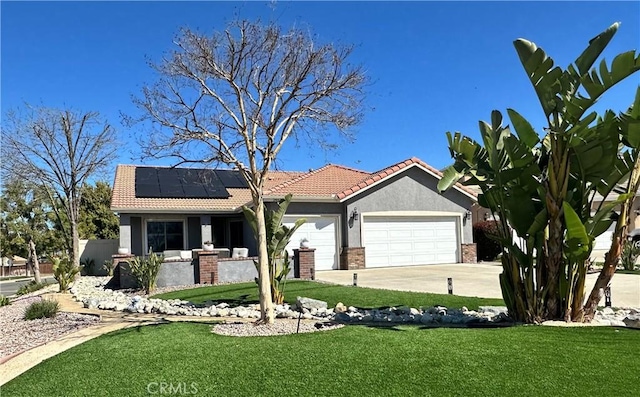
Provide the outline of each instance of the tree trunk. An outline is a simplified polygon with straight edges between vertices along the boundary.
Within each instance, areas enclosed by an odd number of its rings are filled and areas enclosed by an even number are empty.
[[[605,255],[605,263],[587,300],[584,306],[584,316],[583,321],[590,322],[594,317],[598,304],[602,298],[602,290],[608,286],[615,272],[622,250],[622,246],[626,237],[635,197],[640,186],[640,156],[638,156],[634,163],[634,167],[630,175],[626,192],[633,195],[622,203],[619,217],[617,221],[610,250]]]
[[[272,324],[274,321],[274,315],[271,290],[271,286],[269,274],[269,268],[266,235],[266,229],[264,213],[264,203],[261,196],[255,203],[256,207],[255,209],[258,233],[258,241],[259,283],[259,293],[261,317],[260,320],[261,323]]]
[[[34,273],[34,278],[36,283],[40,283],[42,282],[40,274],[39,263],[35,244],[32,239],[30,239],[29,244],[29,261],[33,269]]]
[[[72,243],[71,247],[70,258],[72,264],[74,268],[78,268],[80,266],[79,243],[79,233],[78,229],[77,218],[70,220],[71,228]],[[78,272],[75,277],[75,281],[80,277],[80,272]]]

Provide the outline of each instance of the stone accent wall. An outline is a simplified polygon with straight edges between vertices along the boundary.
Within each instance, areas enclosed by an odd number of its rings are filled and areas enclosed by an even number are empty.
[[[299,249],[294,249],[294,277],[305,280],[315,280],[315,248],[301,248]]]
[[[461,244],[462,259],[462,263],[477,263],[477,246],[474,242],[469,244]]]
[[[217,284],[219,275],[218,268],[218,252],[202,251],[198,251],[198,271],[197,278],[196,282],[202,284]]]
[[[365,260],[365,247],[343,247],[341,251],[340,258],[340,270],[352,270],[363,269],[366,267]]]

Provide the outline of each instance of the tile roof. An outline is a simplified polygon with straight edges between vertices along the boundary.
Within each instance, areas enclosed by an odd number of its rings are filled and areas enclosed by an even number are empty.
[[[297,177],[279,184],[265,191],[265,195],[285,195],[290,193],[296,196],[302,196],[322,198],[334,198],[335,194],[359,182],[364,178],[370,175],[367,172],[339,165],[329,164],[319,169],[310,171]]]
[[[361,190],[373,185],[382,180],[408,167],[417,165],[423,168],[428,172],[440,179],[442,176],[442,172],[418,159],[414,157],[390,166],[382,170],[369,174],[367,178],[359,182],[340,192],[338,192],[336,196],[341,200],[355,194]],[[454,187],[470,196],[477,197],[477,193],[470,189],[458,183]]]
[[[376,172],[371,173],[339,165],[330,164],[318,169],[307,172],[297,172],[275,171],[270,172],[267,177],[264,194],[265,198],[278,198],[290,193],[299,198],[342,201],[383,180],[411,166],[418,166],[438,178],[442,176],[441,172],[416,158],[411,158]],[[249,189],[237,189],[229,188],[230,197],[222,199],[156,198],[139,198],[135,196],[135,165],[119,165],[116,170],[112,198],[111,208],[115,211],[190,211],[195,212],[238,211],[241,206],[247,204],[251,201],[251,195]],[[459,184],[454,187],[469,196],[474,198],[478,196],[473,190]]]

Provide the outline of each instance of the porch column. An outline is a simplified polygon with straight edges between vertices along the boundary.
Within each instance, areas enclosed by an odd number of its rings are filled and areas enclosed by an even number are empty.
[[[200,215],[201,233],[201,240],[203,240],[199,243],[202,243],[206,241],[213,241],[212,234],[211,216],[209,215],[202,215],[201,217]]]
[[[129,249],[129,252],[132,252],[132,246],[131,223],[131,216],[128,214],[119,214],[119,221],[120,224],[119,229],[119,247],[124,247]]]

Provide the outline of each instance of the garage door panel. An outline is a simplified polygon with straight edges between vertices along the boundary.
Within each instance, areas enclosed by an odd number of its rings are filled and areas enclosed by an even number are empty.
[[[457,228],[458,218],[454,217],[365,217],[363,223],[363,244],[365,248],[366,263],[367,267],[401,266],[457,262],[459,254],[458,230]]]

